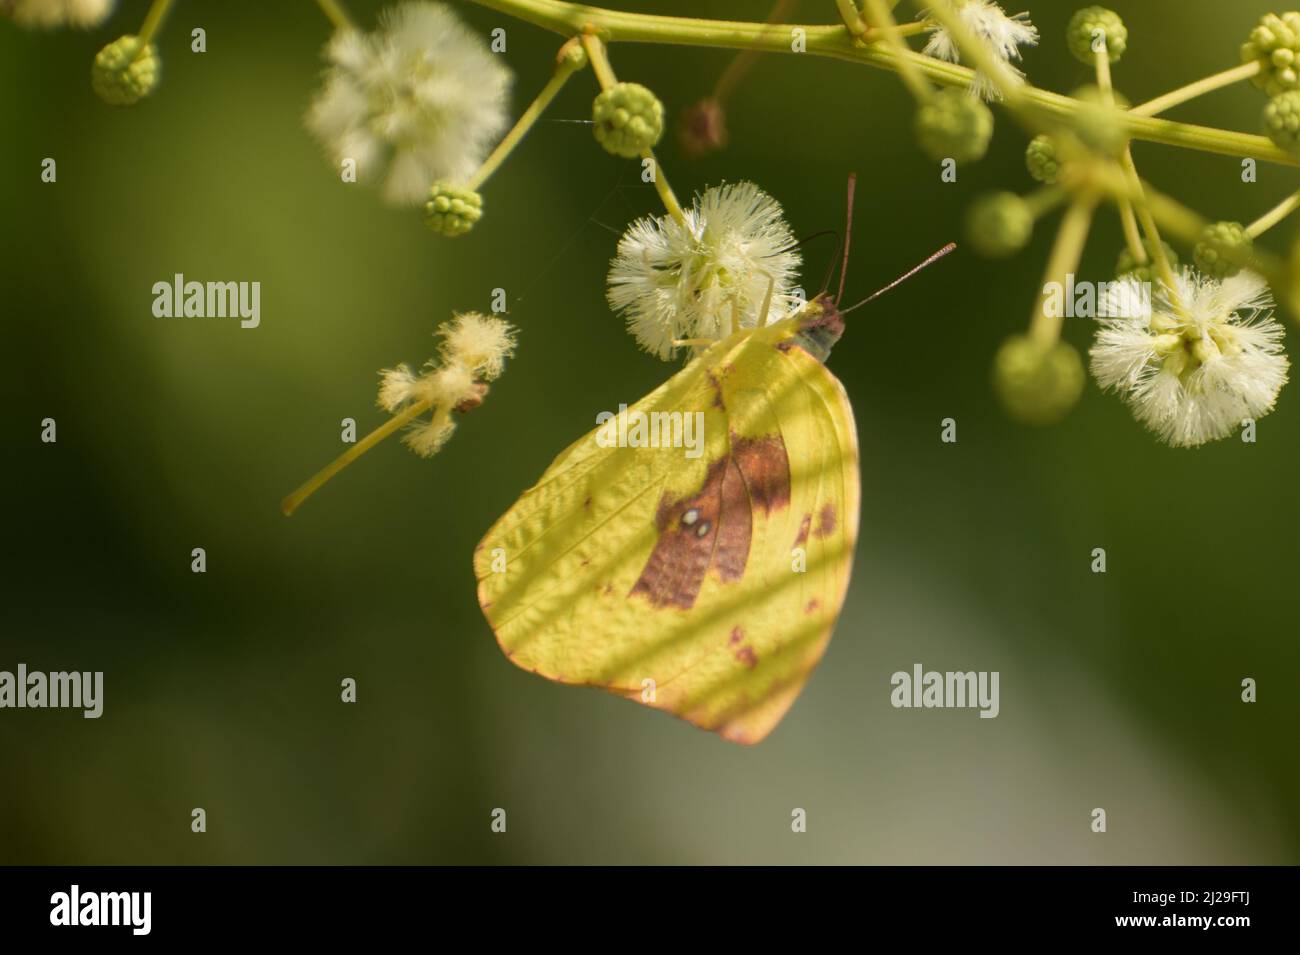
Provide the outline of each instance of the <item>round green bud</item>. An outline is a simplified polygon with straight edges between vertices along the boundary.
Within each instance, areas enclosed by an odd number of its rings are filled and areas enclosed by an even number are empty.
[[[1154,256],[1154,246],[1150,239],[1144,238],[1141,243],[1147,254],[1147,261],[1140,265],[1132,252],[1126,247],[1122,249],[1117,258],[1115,273],[1120,278],[1131,276],[1142,282],[1158,284],[1158,271]],[[1162,241],[1161,246],[1172,268],[1177,269],[1179,262],[1179,256],[1169,244]]]
[[[664,108],[658,98],[646,87],[637,83],[621,82],[599,93],[593,104],[594,133],[597,140],[609,153],[626,158],[635,158],[658,143],[664,129]]]
[[[1026,166],[1032,178],[1042,183],[1053,184],[1058,180],[1060,167],[1055,144],[1049,136],[1043,134],[1035,137],[1028,145],[1025,155]]]
[[[1012,417],[1029,424],[1044,425],[1057,423],[1076,405],[1085,387],[1086,377],[1082,360],[1077,350],[1062,340],[1046,346],[1026,335],[1016,335],[1006,340],[997,353],[994,363],[994,387],[1003,406]]]
[[[1101,50],[1102,41],[1110,63],[1115,63],[1124,55],[1127,43],[1127,29],[1118,14],[1100,6],[1089,6],[1076,11],[1067,25],[1067,44],[1072,55],[1084,64],[1091,65],[1095,62],[1095,54]]]
[[[560,63],[571,70],[576,71],[584,68],[590,62],[584,46],[577,42],[571,42],[564,46],[560,54]]]
[[[1290,91],[1274,96],[1264,108],[1262,120],[1265,132],[1278,147],[1291,153],[1300,155],[1300,91]]]
[[[1281,15],[1266,14],[1251,32],[1248,39],[1240,48],[1242,63],[1258,61],[1262,69],[1250,81],[1272,97],[1300,87],[1300,13],[1289,12]]]
[[[1027,202],[1011,192],[999,192],[980,197],[970,207],[967,218],[967,230],[968,239],[977,252],[987,257],[994,258],[1010,256],[1024,248],[1031,237],[1034,223],[1034,216]]]
[[[1202,272],[1220,279],[1236,274],[1247,264],[1252,254],[1253,240],[1241,223],[1222,221],[1206,226],[1194,248],[1193,256],[1195,264]]]
[[[993,114],[982,101],[962,90],[945,89],[931,96],[917,111],[915,124],[916,134],[923,150],[935,160],[953,159],[959,162],[977,161],[986,153],[993,130]]]
[[[160,76],[160,62],[155,45],[149,44],[141,51],[138,38],[133,35],[125,35],[103,47],[93,61],[91,73],[92,90],[106,103],[117,106],[132,105],[151,93],[158,84]]]
[[[482,199],[479,192],[440,181],[432,185],[429,198],[424,205],[424,222],[433,231],[448,237],[454,237],[467,233],[482,216]]]
[[[1074,132],[1082,143],[1090,149],[1107,156],[1115,156],[1122,150],[1126,141],[1126,134],[1122,111],[1128,104],[1122,97],[1114,96],[1114,106],[1096,85],[1085,85],[1074,92],[1073,96],[1080,104],[1075,117]]]

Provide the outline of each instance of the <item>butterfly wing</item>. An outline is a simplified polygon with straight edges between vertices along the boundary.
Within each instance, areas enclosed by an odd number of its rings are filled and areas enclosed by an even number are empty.
[[[785,322],[732,336],[709,349],[628,411],[628,415],[698,415],[704,435],[696,458],[680,447],[609,447],[598,428],[567,449],[487,534],[474,554],[480,602],[505,654],[518,665],[559,682],[597,686],[673,713],[736,742],[757,743],[780,721],[820,658],[845,597],[857,527],[859,498],[856,434],[848,399],[835,376],[793,342],[794,324]]]

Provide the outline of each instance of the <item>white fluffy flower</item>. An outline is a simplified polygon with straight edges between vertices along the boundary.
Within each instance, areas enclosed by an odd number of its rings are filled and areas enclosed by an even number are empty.
[[[307,125],[337,164],[348,158],[355,160],[359,178],[383,182],[382,195],[389,203],[409,205],[422,201],[434,180],[462,181],[474,172],[507,124],[507,100],[513,74],[443,3],[408,2],[382,12],[378,31],[367,34],[354,30],[337,31],[325,50],[330,67],[306,117]]]
[[[1282,349],[1283,329],[1272,317],[1273,300],[1263,278],[1246,270],[1219,282],[1186,267],[1176,278],[1176,303],[1162,287],[1150,312],[1099,319],[1100,327],[1090,353],[1092,371],[1102,388],[1119,392],[1132,407],[1135,417],[1172,446],[1193,447],[1228,436],[1247,419],[1257,419],[1272,410],[1281,387],[1286,383],[1289,363]],[[1141,298],[1137,279],[1129,277],[1118,291],[1132,302]]]
[[[957,0],[956,13],[968,30],[984,43],[992,55],[1003,62],[1014,77],[1024,75],[1009,62],[1013,59],[1020,60],[1020,47],[1037,45],[1038,31],[1028,19],[1028,12],[1008,16],[1001,6],[988,0]],[[927,55],[956,63],[961,62],[960,51],[947,30],[936,26],[922,52]],[[997,88],[983,72],[976,72],[972,91],[985,100],[1001,98]]]
[[[404,363],[381,371],[377,403],[390,413],[399,414],[419,404],[419,415],[431,410],[428,418],[416,416],[410,423],[402,440],[422,457],[431,457],[439,451],[456,429],[453,411],[465,411],[480,404],[487,392],[486,383],[502,374],[505,361],[514,351],[516,334],[513,326],[505,320],[476,313],[462,313],[440,326],[437,333],[441,339],[440,360],[429,360],[418,373]]]
[[[793,292],[801,259],[779,203],[753,183],[742,182],[710,188],[697,197],[681,223],[670,215],[643,218],[634,222],[621,238],[608,275],[608,300],[612,308],[626,317],[629,329],[642,347],[665,361],[675,354],[675,339],[719,339],[733,329],[759,325],[764,302],[771,288],[771,308],[766,322],[778,321],[803,301]]]
[[[86,29],[100,25],[112,12],[116,0],[0,0],[0,14],[7,15],[20,25],[47,29],[67,25]]]

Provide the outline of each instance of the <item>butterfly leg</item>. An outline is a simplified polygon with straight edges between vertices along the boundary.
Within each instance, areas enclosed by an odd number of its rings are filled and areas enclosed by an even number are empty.
[[[766,326],[774,292],[775,282],[775,277],[768,274],[768,285],[761,310],[759,314],[758,327],[762,328]]]

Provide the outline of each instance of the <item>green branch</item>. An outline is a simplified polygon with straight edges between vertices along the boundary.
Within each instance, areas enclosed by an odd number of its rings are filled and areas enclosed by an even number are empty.
[[[860,40],[852,37],[843,25],[805,25],[716,20],[624,12],[559,0],[470,0],[475,3],[568,37],[591,31],[607,42],[655,43],[792,54],[794,31],[803,31],[806,54],[864,64],[897,73],[904,58],[930,80],[948,86],[969,87],[973,77],[972,69],[912,52],[898,53],[879,42],[881,30],[868,30]],[[1267,137],[1183,123],[1153,117],[1122,114],[1127,133],[1132,139],[1293,166],[1300,165],[1300,159],[1278,148]],[[1050,116],[1071,120],[1081,107],[1073,98],[1027,85],[1021,88],[1022,101]]]

